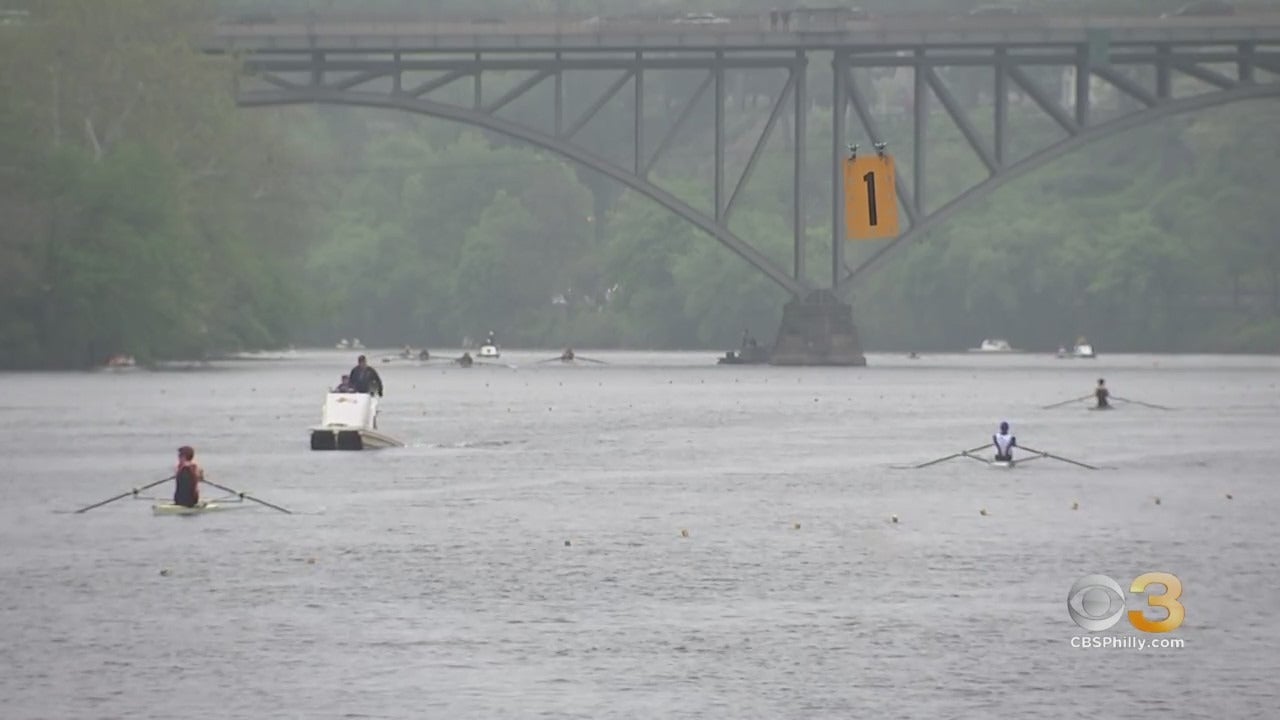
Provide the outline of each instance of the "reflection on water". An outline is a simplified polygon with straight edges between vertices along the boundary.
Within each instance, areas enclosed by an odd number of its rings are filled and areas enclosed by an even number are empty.
[[[713,365],[716,354],[583,352],[607,364],[539,364],[554,351],[503,351],[504,367],[379,360],[396,352],[368,350],[388,388],[379,427],[409,447],[368,453],[311,453],[305,429],[318,420],[323,393],[354,361],[354,352],[307,351],[288,358],[218,362],[208,371],[0,375],[0,716],[11,718],[321,717],[1065,717],[1130,717],[1156,709],[1178,718],[1268,716],[1278,704],[1280,623],[1265,599],[1280,591],[1276,522],[1280,359],[1257,357],[1106,356],[1094,361],[1034,356],[870,356],[867,369],[808,369]],[[1077,650],[1063,600],[1078,576],[1103,572],[1122,582],[1158,569],[1181,577],[1187,613],[1182,650]],[[83,515],[57,514],[168,475],[175,447],[193,444],[211,479],[313,515],[285,516],[263,508],[190,518],[152,516],[146,503],[125,500]],[[1022,443],[1115,469],[1097,472],[1046,462],[1004,472],[958,461],[914,472],[891,469],[985,443],[999,421],[1008,420]],[[1099,376],[1120,396],[1176,407],[1171,413],[1128,405],[1110,414],[1038,407],[1089,392]]]

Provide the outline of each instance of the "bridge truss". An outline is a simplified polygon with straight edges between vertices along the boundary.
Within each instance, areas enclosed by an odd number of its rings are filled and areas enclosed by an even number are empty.
[[[457,121],[522,140],[583,165],[647,197],[706,232],[798,299],[827,292],[841,295],[891,253],[1012,180],[1088,144],[1163,118],[1232,102],[1280,96],[1280,25],[1200,28],[1112,28],[1082,24],[996,30],[838,30],[803,33],[661,27],[635,34],[587,29],[481,34],[408,27],[285,25],[221,29],[208,51],[240,55],[245,70],[235,95],[242,107],[319,103],[395,109]],[[843,162],[849,142],[884,142],[906,122],[912,129],[895,190],[908,228],[896,238],[882,242],[854,268],[845,263]],[[731,228],[730,222],[781,120],[785,123],[792,193],[790,265],[755,248]],[[829,113],[830,168],[831,256],[829,282],[816,283],[806,270],[806,154],[811,112]],[[654,175],[654,166],[676,147],[682,130],[700,121],[710,124],[710,181],[703,206],[668,189]],[[972,185],[936,203],[930,196],[930,133],[943,126],[960,135],[983,169]],[[741,169],[730,172],[728,127],[735,113],[730,100],[743,92],[742,75],[771,73],[778,78],[756,139],[749,148],[735,148]],[[1016,134],[1010,128],[1011,107],[1041,113],[1059,129],[1057,140],[1015,153]],[[606,150],[584,138],[584,129],[611,106],[630,115],[625,152]],[[695,77],[685,98],[657,97],[646,91],[646,80],[666,71]],[[985,74],[978,89],[963,96],[947,78],[976,70]],[[515,107],[537,96],[550,112],[514,112]],[[891,108],[886,87],[899,89],[900,107]],[[584,82],[582,73],[606,74],[608,81]],[[654,116],[666,121],[655,133]]]

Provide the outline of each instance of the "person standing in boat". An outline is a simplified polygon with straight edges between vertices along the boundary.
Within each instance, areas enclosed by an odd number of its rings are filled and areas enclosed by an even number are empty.
[[[1105,379],[1099,378],[1094,393],[1096,400],[1096,409],[1110,409],[1109,400],[1110,393],[1105,384]]]
[[[173,504],[188,507],[195,507],[199,502],[199,484],[203,479],[203,470],[194,462],[194,449],[190,446],[184,446],[178,449],[178,463],[175,473],[175,488],[173,500]]]
[[[349,373],[349,381],[355,392],[362,393],[375,394],[381,397],[383,393],[383,384],[379,375],[375,369],[368,365],[366,356],[362,355],[358,357],[357,364]]]
[[[1008,422],[1001,422],[999,428],[999,432],[991,437],[996,451],[995,461],[1000,462],[1012,462],[1012,451],[1016,446],[1016,437],[1011,434]]]

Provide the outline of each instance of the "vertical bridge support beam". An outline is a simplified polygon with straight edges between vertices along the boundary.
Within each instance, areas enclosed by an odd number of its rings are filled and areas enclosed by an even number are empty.
[[[996,50],[994,70],[995,75],[994,84],[994,152],[996,162],[999,167],[1004,167],[1007,162],[1008,87],[1007,58],[1007,52],[1005,48],[1000,48]]]
[[[805,273],[805,221],[802,189],[805,170],[807,108],[808,103],[806,78],[807,72],[807,61],[803,51],[797,51],[794,72],[794,114],[793,218],[793,277],[802,283]]]
[[[725,139],[724,117],[725,91],[723,52],[717,51],[713,70],[714,82],[714,207],[714,218],[718,223],[723,219],[724,203]]]
[[[927,68],[924,49],[917,49],[915,55],[914,75],[913,172],[913,197],[917,217],[926,217],[926,180],[925,148],[927,141],[928,105],[929,88],[927,82]]]
[[[840,300],[832,290],[817,290],[802,298],[793,299],[784,306],[782,322],[770,359],[772,365],[817,366],[862,366],[866,364],[854,323],[851,305]],[[832,226],[831,238],[832,288],[838,284],[843,268],[843,245],[845,240],[844,185],[843,177],[847,104],[846,81],[849,56],[847,52],[835,51],[832,63]],[[803,154],[802,114],[803,84],[796,86],[797,108],[797,157]],[[801,230],[800,195],[796,191],[796,232]],[[802,162],[797,158],[795,182],[798,188],[801,178]],[[801,251],[797,234],[797,259]]]

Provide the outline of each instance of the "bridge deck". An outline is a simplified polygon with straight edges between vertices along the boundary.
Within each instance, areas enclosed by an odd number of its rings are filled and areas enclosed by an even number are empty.
[[[338,52],[477,52],[614,51],[817,50],[838,47],[848,50],[887,50],[910,47],[953,48],[1003,46],[1045,47],[1079,44],[1105,30],[1111,45],[1191,44],[1200,45],[1249,41],[1280,44],[1280,12],[1205,18],[1104,17],[902,17],[774,29],[767,18],[738,18],[715,24],[685,24],[657,19],[605,21],[538,19],[434,22],[411,19],[331,20],[324,18],[277,18],[252,22],[224,22],[206,42],[206,49],[215,52],[252,51],[261,53],[311,51]]]

